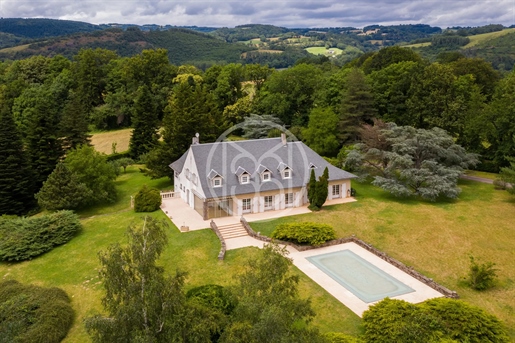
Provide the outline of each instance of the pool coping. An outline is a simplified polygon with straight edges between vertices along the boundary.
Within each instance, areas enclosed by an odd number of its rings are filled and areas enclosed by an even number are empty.
[[[432,298],[444,297],[445,295],[429,286],[364,248],[354,242],[341,243],[317,249],[298,251],[292,247],[286,247],[290,253],[288,257],[292,259],[294,265],[338,300],[359,316],[361,316],[370,306],[382,300],[368,303],[363,301],[324,272],[306,259],[308,257],[345,250],[349,250],[396,279],[415,290],[413,292],[391,297],[393,299],[397,299],[404,300],[411,303],[419,303]]]

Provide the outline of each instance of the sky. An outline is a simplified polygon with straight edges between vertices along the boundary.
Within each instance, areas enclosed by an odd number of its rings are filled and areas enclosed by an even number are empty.
[[[299,27],[362,27],[373,24],[389,25],[402,24],[427,24],[444,28],[454,26],[480,26],[490,24],[501,24],[508,26],[515,24],[515,0],[501,0],[485,1],[463,0],[434,1],[428,0],[388,0],[384,1],[364,0],[329,0],[285,1],[257,0],[219,0],[197,1],[153,0],[149,1],[137,0],[0,0],[0,16],[6,18],[48,18],[83,21],[96,24],[106,23],[175,25],[180,26],[200,26],[231,27],[247,24],[268,24],[290,28]]]

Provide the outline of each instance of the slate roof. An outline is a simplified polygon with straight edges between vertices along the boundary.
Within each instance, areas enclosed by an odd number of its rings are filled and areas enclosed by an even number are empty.
[[[329,181],[355,178],[355,175],[333,166],[302,142],[289,142],[284,146],[280,138],[265,139],[199,144],[195,144],[190,147],[196,164],[200,183],[207,198],[223,197],[227,196],[301,187],[305,186],[309,180],[311,164],[316,166],[315,173],[318,180],[327,165],[329,172]],[[291,178],[282,179],[281,173],[271,173],[270,181],[262,182],[259,173],[266,169],[273,171],[285,165],[291,169]],[[213,170],[223,177],[222,187],[212,187],[211,181],[208,177]],[[187,153],[169,166],[176,172],[182,172]],[[240,184],[238,174],[243,169],[250,174],[250,182],[246,184]]]

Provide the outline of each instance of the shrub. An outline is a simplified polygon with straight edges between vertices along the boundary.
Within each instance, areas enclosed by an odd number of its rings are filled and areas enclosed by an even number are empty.
[[[136,212],[152,212],[157,210],[160,208],[162,200],[159,190],[152,188],[148,188],[145,184],[136,195],[134,201],[134,208]]]
[[[495,264],[491,262],[487,262],[480,264],[476,262],[473,256],[470,256],[470,268],[468,276],[468,280],[470,287],[476,290],[485,290],[493,286],[495,282],[496,275],[497,269],[494,268]]]
[[[443,324],[445,336],[458,342],[482,343],[480,342],[502,343],[510,341],[502,324],[496,317],[488,313],[479,307],[473,306],[463,301],[459,300],[444,298],[437,298],[424,301],[419,306],[427,312],[434,316],[439,318]]]
[[[358,338],[354,337],[338,332],[329,332],[324,334],[325,340],[329,343],[357,343],[361,342]]]
[[[294,242],[298,244],[319,245],[336,238],[335,230],[329,225],[310,222],[304,222],[300,223],[280,224],[272,233],[271,237],[276,239]]]
[[[477,307],[468,304],[463,301],[445,298],[437,298],[428,300],[420,304],[412,304],[402,300],[394,300],[387,298],[370,307],[363,315],[364,340],[370,343],[379,342],[383,343],[422,342],[457,342],[480,343],[484,342],[497,343],[508,343],[509,339],[505,329],[500,321],[494,316]]]
[[[387,298],[371,306],[363,314],[363,322],[364,332],[363,339],[368,343],[373,343],[377,342],[386,343],[430,342],[434,342],[437,338],[442,327],[439,319],[424,312],[419,306],[407,302],[403,300],[395,300]]]
[[[0,282],[0,342],[44,342],[49,343],[60,342],[67,334],[73,322],[74,314],[68,295],[62,290],[58,288],[46,288],[29,285],[24,285],[14,280]]]
[[[189,290],[186,294],[188,299],[197,301],[203,305],[211,309],[217,310],[227,315],[231,314],[236,305],[236,299],[228,289],[222,286],[214,284],[209,284],[197,287],[196,287]]]
[[[78,217],[71,211],[60,211],[55,213],[44,216],[24,218],[0,218],[0,260],[9,261],[17,261],[26,260],[52,250],[56,246],[61,245],[71,240],[82,227]]]

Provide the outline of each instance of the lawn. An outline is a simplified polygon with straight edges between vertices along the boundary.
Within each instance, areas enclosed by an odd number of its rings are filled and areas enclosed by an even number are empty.
[[[98,151],[102,152],[106,154],[110,154],[113,152],[112,149],[113,143],[116,143],[116,152],[123,152],[129,150],[129,143],[131,135],[132,129],[124,129],[112,131],[102,132],[96,133],[92,135],[91,139],[91,143],[95,148]]]
[[[102,310],[100,300],[102,296],[102,288],[98,276],[99,263],[97,253],[114,243],[125,243],[125,230],[132,223],[139,224],[142,214],[134,213],[130,208],[130,198],[143,184],[162,189],[170,189],[170,182],[166,179],[151,180],[139,172],[139,166],[132,166],[119,176],[116,182],[119,197],[116,203],[79,211],[84,230],[76,237],[66,244],[30,261],[18,263],[0,263],[0,276],[2,280],[15,279],[25,283],[59,287],[65,290],[71,298],[76,315],[75,323],[64,342],[90,342],[83,324],[84,318]],[[169,228],[168,232],[169,244],[160,261],[169,273],[174,273],[178,268],[188,272],[186,289],[200,285],[210,283],[229,285],[234,283],[234,278],[245,262],[255,254],[257,248],[246,248],[228,252],[223,263],[217,260],[220,244],[216,235],[209,230],[204,230],[182,233],[170,222],[162,212],[158,211],[151,214],[168,222]],[[360,319],[311,280],[295,268],[294,272],[300,274],[301,282],[299,286],[302,297],[311,297],[315,311],[319,314],[314,323],[324,331],[341,331],[351,334],[358,334]]]
[[[353,183],[353,187],[357,190],[357,202],[326,207],[316,214],[308,214],[268,221],[250,223],[254,229],[264,234],[270,234],[278,223],[298,221],[312,221],[330,224],[335,228],[338,237],[355,235],[445,286],[458,292],[461,298],[470,303],[478,306],[497,316],[510,328],[510,336],[515,342],[515,262],[514,258],[515,244],[515,198],[504,191],[495,191],[491,185],[471,181],[461,180],[460,185],[463,191],[458,200],[452,201],[426,202],[413,199],[398,199],[373,186]],[[469,254],[483,261],[493,261],[499,270],[499,281],[497,287],[484,292],[472,291],[463,282],[463,278],[467,273],[469,265]]]
[[[514,311],[515,305],[515,268],[513,260],[515,245],[513,212],[515,208],[515,200],[505,192],[493,190],[492,186],[464,180],[461,184],[463,191],[460,200],[431,203],[396,199],[372,186],[356,184],[358,202],[328,207],[316,213],[251,224],[258,231],[269,234],[278,223],[307,220],[328,223],[334,226],[340,237],[354,234],[444,285],[455,290],[467,301],[481,307],[498,316],[510,327],[515,327]],[[139,222],[141,216],[130,209],[130,197],[144,184],[161,189],[171,189],[168,179],[151,180],[139,172],[139,166],[132,166],[116,180],[119,199],[116,203],[80,211],[84,230],[71,241],[33,260],[19,263],[0,263],[0,276],[4,279],[16,279],[25,283],[61,287],[70,295],[76,314],[75,323],[64,342],[90,342],[83,325],[84,318],[101,310],[102,288],[98,278],[98,252],[117,242],[125,243],[125,232],[128,225]],[[181,233],[159,210],[152,215],[167,221],[169,244],[160,261],[171,274],[178,268],[188,272],[186,289],[208,283],[231,285],[244,263],[256,253],[256,247],[228,251],[225,261],[217,261],[220,245],[216,236],[209,230]],[[354,335],[359,332],[361,320],[309,278],[294,268],[300,279],[299,289],[302,297],[310,297],[317,316],[313,323],[323,331],[339,331]],[[460,278],[467,273],[469,253],[488,261],[495,261],[500,271],[500,282],[496,288],[483,293],[474,292],[464,286]],[[513,329],[510,334],[515,337]]]
[[[472,47],[476,45],[485,41],[494,39],[507,34],[510,33],[515,32],[515,28],[509,28],[501,31],[492,32],[488,33],[470,36],[467,37],[470,39],[470,42],[462,48],[464,49]]]

